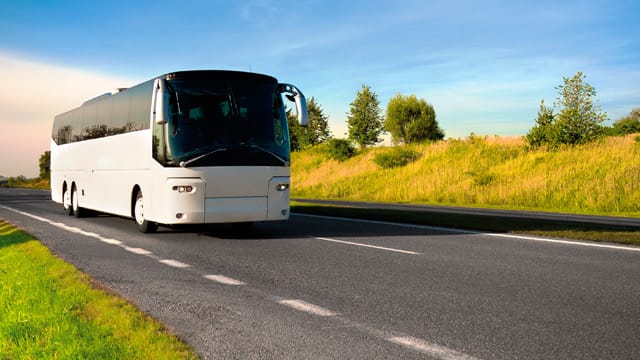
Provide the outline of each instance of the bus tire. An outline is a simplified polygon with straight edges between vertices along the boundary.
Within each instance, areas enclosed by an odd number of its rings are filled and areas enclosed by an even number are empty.
[[[73,215],[73,209],[71,201],[71,193],[68,187],[66,186],[64,187],[62,198],[63,196],[63,205],[64,213],[68,215],[69,216]]]
[[[76,218],[80,218],[84,216],[84,209],[79,206],[79,202],[77,188],[75,184],[72,186],[71,197],[71,209],[72,213]]]
[[[138,191],[136,197],[134,205],[134,218],[138,230],[143,233],[152,233],[156,231],[158,226],[157,223],[146,220],[144,216],[143,196],[141,191]]]

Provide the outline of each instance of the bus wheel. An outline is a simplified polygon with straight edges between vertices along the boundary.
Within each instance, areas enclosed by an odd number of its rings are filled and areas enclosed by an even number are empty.
[[[79,206],[77,187],[73,185],[71,193],[71,205],[72,203],[71,210],[73,215],[78,218],[83,217],[84,213],[84,209]]]
[[[73,215],[73,208],[71,202],[71,193],[68,188],[65,188],[65,189],[63,193],[63,208],[65,213],[70,216]]]
[[[157,231],[157,224],[153,222],[146,220],[144,216],[144,212],[143,197],[141,191],[138,191],[135,202],[134,207],[134,216],[138,230],[143,233],[151,233]]]

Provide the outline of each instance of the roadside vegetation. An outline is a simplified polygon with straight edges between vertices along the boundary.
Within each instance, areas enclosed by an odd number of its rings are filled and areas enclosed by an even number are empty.
[[[170,333],[157,321],[144,314],[123,300],[97,288],[90,278],[63,261],[53,256],[40,242],[6,222],[0,219],[0,354],[2,359],[197,359],[197,355],[182,342]]]
[[[368,148],[343,161],[330,158],[324,145],[315,146],[292,154],[292,196],[302,198],[392,202],[563,212],[568,213],[610,215],[640,217],[640,135],[631,135],[601,138],[597,141],[582,145],[532,148],[520,137],[482,137],[473,135],[468,138],[404,145],[401,152],[388,147]]]

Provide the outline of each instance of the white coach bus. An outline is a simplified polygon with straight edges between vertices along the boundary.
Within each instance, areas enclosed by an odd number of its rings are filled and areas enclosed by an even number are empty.
[[[69,215],[81,216],[86,209],[133,218],[141,232],[154,232],[160,224],[243,223],[285,220],[289,219],[290,149],[288,126],[281,94],[295,103],[299,122],[305,126],[307,122],[306,100],[300,90],[290,84],[279,84],[275,78],[260,74],[230,71],[207,70],[169,73],[127,89],[120,89],[88,101],[78,108],[56,116],[53,123],[51,145],[51,198],[62,205]]]

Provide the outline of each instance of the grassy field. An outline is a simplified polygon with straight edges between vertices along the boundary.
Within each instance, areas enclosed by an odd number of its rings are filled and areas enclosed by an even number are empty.
[[[40,242],[0,219],[0,359],[194,359],[198,356],[178,339],[166,331],[160,323],[142,313],[123,300],[91,285],[91,279],[60,259],[54,257]]]
[[[621,137],[608,137],[594,144],[550,150],[545,149],[529,150],[520,138],[480,137],[406,146],[408,150],[418,153],[419,159],[402,167],[382,170],[373,160],[376,154],[391,150],[387,148],[370,148],[343,162],[329,159],[321,146],[292,154],[292,197],[412,203],[509,209],[520,209],[572,213],[640,217],[640,143],[635,135]]]

